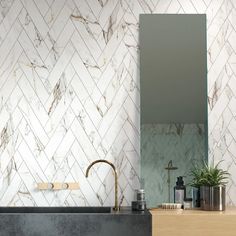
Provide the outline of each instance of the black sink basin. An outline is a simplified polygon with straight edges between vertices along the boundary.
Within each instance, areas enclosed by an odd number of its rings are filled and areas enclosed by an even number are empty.
[[[31,236],[35,235],[42,236],[107,236],[118,236],[122,235],[129,236],[151,236],[151,215],[148,211],[140,212],[133,212],[130,207],[124,207],[118,212],[113,211],[111,207],[0,207],[0,236],[20,235],[21,236]]]
[[[0,207],[0,213],[111,213],[111,207]]]

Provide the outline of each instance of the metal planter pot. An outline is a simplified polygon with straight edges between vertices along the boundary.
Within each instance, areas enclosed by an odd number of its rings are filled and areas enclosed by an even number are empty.
[[[202,210],[215,211],[224,211],[225,209],[225,201],[226,189],[224,185],[219,185],[221,186],[212,186],[214,187],[206,186],[201,186],[200,189],[200,196],[201,206]]]

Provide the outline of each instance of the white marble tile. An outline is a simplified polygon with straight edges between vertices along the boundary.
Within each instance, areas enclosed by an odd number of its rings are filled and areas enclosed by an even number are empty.
[[[83,148],[83,150],[89,161],[90,163],[98,158],[98,154],[96,150],[92,144],[89,138],[82,127],[80,123],[77,119],[75,119],[72,124],[71,128],[74,135],[77,139],[77,140]]]
[[[105,200],[112,190],[115,191],[113,190],[114,184],[115,179],[113,170],[110,167],[109,170],[106,176],[103,181],[103,183],[100,187],[100,188],[97,193],[99,200],[101,205],[104,205]],[[99,169],[98,173],[99,175],[99,171],[102,171],[102,169]]]
[[[16,64],[11,72],[5,82],[1,88],[1,106],[2,108],[10,97],[11,97],[12,93],[16,87],[17,85],[18,80],[20,79],[22,75],[22,71],[19,68],[17,64]]]
[[[22,182],[22,181],[18,173],[17,172],[11,182],[10,186],[8,187],[6,192],[4,194],[1,200],[0,201],[0,205],[3,205],[8,206],[11,201],[17,193],[20,186]]]
[[[46,35],[48,30],[48,26],[45,21],[44,19],[38,10],[37,6],[35,5],[34,1],[22,0],[22,2],[27,11],[31,18],[34,23],[39,31],[43,38],[45,38]]]
[[[102,141],[102,143],[103,147],[107,150],[109,150],[118,134],[120,133],[120,127],[122,127],[127,119],[128,117],[128,116],[124,109],[122,108],[118,113],[115,118],[113,122],[112,121],[112,126],[109,128],[104,137]]]
[[[82,190],[76,190],[71,192],[71,197],[75,203],[77,207],[78,206],[89,206],[89,204],[87,200],[86,199],[86,198],[81,191]]]
[[[44,127],[48,120],[48,115],[43,105],[40,101],[35,92],[28,81],[26,77],[23,75],[18,82],[18,84],[28,103],[36,116],[41,118],[40,119],[39,121],[43,127]]]
[[[216,125],[212,131],[212,133],[210,134],[214,140],[218,142],[222,136],[226,133],[228,133],[227,128],[228,130],[229,124],[231,121],[233,116],[231,110],[228,108],[226,108],[222,114],[222,115],[219,119]]]
[[[102,10],[102,5],[103,7],[102,1],[86,0],[88,1],[86,1],[89,6],[93,12],[96,17],[98,17],[101,10]]]
[[[106,132],[111,124],[116,115],[123,104],[127,96],[127,92],[125,90],[123,86],[121,86],[121,87],[117,93],[117,94],[111,105],[107,107],[105,103],[105,113],[101,113],[103,114],[103,118],[99,126],[99,128],[98,130],[102,138]],[[99,106],[100,110],[104,110],[100,107]]]
[[[78,98],[79,97],[80,102],[82,103],[85,110],[88,114],[95,127],[97,127],[102,118],[102,116],[98,108],[98,107],[91,98],[92,97],[89,97],[85,87],[84,86],[81,82],[79,77],[76,75],[73,80],[72,83],[75,87],[76,85],[78,89],[76,92]],[[82,93],[78,92],[80,91],[84,91]]]
[[[140,147],[140,136],[137,130],[134,126],[134,125],[131,120],[128,119],[125,124],[123,128],[124,128],[125,132],[128,137],[130,141],[133,145],[137,153],[139,153]]]
[[[19,37],[19,42],[24,51],[27,55],[31,64],[27,66],[31,66],[31,68],[35,70],[35,71],[39,76],[42,80],[46,80],[49,74],[49,72],[44,63],[41,59],[38,53],[28,36],[25,32],[26,31],[22,31]]]
[[[45,63],[49,71],[51,71],[57,62],[63,52],[65,47],[71,39],[72,35],[74,31],[74,27],[72,23],[68,20],[62,31],[58,37],[57,40],[54,40],[51,34],[48,34],[46,40],[50,41],[51,46],[51,50],[47,57],[45,61]]]
[[[96,194],[93,189],[93,187],[98,187],[94,185],[91,186],[88,182],[87,179],[77,163],[74,163],[76,164],[72,167],[71,172],[72,175],[75,180],[75,181],[79,181],[81,186],[80,189],[82,193],[85,197],[87,202],[88,202],[90,206],[95,206],[100,205],[99,199],[97,198]]]
[[[76,52],[72,58],[71,62],[74,67],[75,71],[76,71],[79,78],[83,84],[83,85],[88,92],[88,94],[92,97],[94,102],[97,103],[98,99],[100,99],[101,95],[101,94],[96,85],[95,82],[91,76],[83,62],[77,53]]]
[[[228,58],[229,64],[235,75],[236,75],[236,54],[233,52],[229,58],[229,60]]]
[[[97,39],[102,32],[102,28],[93,12],[93,8],[88,5],[87,1],[83,0],[81,1],[75,1],[75,2],[77,9],[73,14],[76,17],[80,17],[76,19],[84,24],[90,34],[94,36],[95,39]],[[101,49],[103,48],[100,41],[99,43],[98,39],[97,42]],[[97,0],[96,2],[95,0],[93,5],[96,5]]]
[[[207,9],[206,8],[207,20],[207,29],[209,26],[212,22],[218,11],[221,7],[224,1],[225,0],[211,0],[211,1]]]
[[[17,151],[16,150],[21,143],[22,142],[22,138],[19,134],[18,138],[15,143],[11,142],[9,142],[4,150],[1,154],[1,169],[0,167],[1,174],[4,178],[5,174],[8,175],[9,175],[15,171],[17,171],[20,166],[22,162],[22,158],[19,156]],[[8,181],[8,184],[10,184],[10,181]]]
[[[45,147],[42,143],[38,138],[39,137],[35,136],[30,127],[27,123],[25,119],[22,119],[20,123],[18,128],[24,140],[29,146],[34,156],[37,161],[38,165],[44,170],[48,164],[49,162],[49,161],[44,152]]]
[[[71,64],[68,64],[61,76],[56,84],[53,89],[53,93],[49,96],[47,100],[44,104],[46,110],[48,115],[52,115],[60,101],[63,100],[64,96],[68,95],[68,93],[70,93],[71,86],[70,85],[71,81],[75,74],[75,71]]]
[[[125,58],[124,57],[124,62],[128,71],[130,75],[134,81],[136,85],[138,90],[140,91],[140,80],[139,67],[137,63],[135,62],[131,54],[129,53],[128,52]]]
[[[36,72],[33,67],[32,67],[30,62],[24,53],[23,53],[19,59],[19,66],[27,78],[34,90],[41,102],[44,104],[47,99],[48,99],[49,93],[49,87],[45,86],[43,79],[42,81],[41,79]]]
[[[235,198],[232,196],[235,196],[236,192],[236,185],[234,184],[232,184],[229,188],[228,192],[227,192],[230,197],[229,199],[228,198],[227,200],[227,204],[228,202],[231,206],[235,206],[236,204]],[[230,203],[229,200],[230,199],[231,201]]]
[[[154,10],[154,13],[166,13],[166,12],[168,8],[171,3],[171,0],[160,0],[156,6]]]
[[[9,31],[16,20],[18,16],[18,15],[22,9],[23,6],[22,5],[20,0],[15,0],[8,11],[0,25],[0,44],[2,44],[3,40],[6,36]]]
[[[236,112],[235,106],[236,104],[236,98],[234,97],[230,100],[229,104],[229,108],[235,118]]]
[[[121,21],[115,32],[114,32],[107,45],[103,52],[99,58],[98,62],[98,66],[103,70],[105,69],[109,61],[112,60],[113,63],[112,64],[114,67],[119,66],[120,59],[126,54],[127,50],[123,43],[121,41],[127,31],[127,27],[125,22],[123,21]],[[113,57],[115,53],[115,59],[114,61]]]
[[[211,133],[211,131],[212,131],[220,116],[223,112],[225,108],[229,102],[229,100],[225,93],[223,93],[220,98],[211,112],[209,116],[209,120],[211,120],[211,122],[209,122],[208,127],[208,132]]]
[[[235,96],[236,94],[236,79],[235,75],[232,75],[231,79],[229,80],[228,85],[232,91]]]
[[[32,152],[28,146],[25,142],[26,141],[22,141],[20,145],[19,146],[18,151],[20,154],[22,158],[26,163],[26,164],[36,181],[44,181],[46,182],[47,180],[44,174],[42,169],[41,168],[38,164],[34,157]]]
[[[48,158],[50,159],[52,158],[55,151],[56,151],[60,144],[62,140],[71,126],[72,123],[74,119],[74,115],[71,109],[68,109],[66,113],[65,112],[64,117],[60,122],[60,123],[52,127],[53,129],[53,131],[51,133],[50,140],[46,143],[45,152]]]
[[[129,140],[128,141],[128,137],[125,132],[123,128],[122,128],[120,132],[117,136],[113,143],[111,148],[108,154],[108,159],[115,163],[115,164],[117,167],[121,167],[124,166],[120,163],[123,163],[124,160],[119,159],[119,156],[120,154],[123,150],[126,144]],[[120,169],[119,171],[121,171]]]
[[[215,82],[214,85],[211,90],[208,94],[208,102],[210,110],[212,110],[214,106],[218,100],[222,93],[226,88],[226,86],[232,84],[233,80],[234,79],[230,77],[231,75],[227,70],[225,65],[223,69],[221,72]]]
[[[37,206],[48,206],[49,204],[42,192],[36,189],[36,185],[38,180],[33,178],[32,179],[32,175],[27,166],[23,163],[20,168],[18,172],[20,175],[24,183],[30,194],[34,200]]]
[[[128,93],[130,98],[135,105],[136,106],[131,105],[134,110],[135,106],[138,111],[139,114],[140,110],[140,91],[137,84],[136,85],[136,81],[128,74],[124,82],[124,85]],[[133,114],[131,115],[135,115],[135,113],[129,112]]]
[[[43,60],[46,58],[49,52],[49,50],[45,42],[37,28],[35,26],[28,13],[25,9],[22,9],[19,15],[19,20],[25,31],[28,36],[32,42],[35,48],[42,59]]]
[[[101,99],[98,104],[98,106],[100,109],[102,115],[104,115],[112,105],[114,98],[122,85],[123,82],[126,78],[127,72],[126,68],[123,63],[122,63],[118,69],[117,70],[116,74],[114,74],[113,78],[110,78],[110,82],[107,87],[105,91],[104,90],[103,95]]]
[[[36,206],[36,204],[29,192],[25,185],[24,186],[23,182],[18,191],[18,194],[17,194],[21,200],[24,206]]]
[[[228,39],[228,40],[230,44],[234,51],[236,51],[236,42],[235,44],[236,38],[236,32],[234,31],[233,30]]]
[[[218,33],[222,27],[222,26],[225,22],[225,21],[230,13],[232,9],[232,5],[231,5],[230,1],[227,1],[228,3],[219,9],[216,16],[212,22],[209,26],[207,33],[207,41],[208,47],[211,46],[212,43],[215,38],[216,34],[218,37]],[[210,19],[208,18],[207,18],[208,20]]]
[[[97,65],[92,55],[90,54],[89,49],[78,32],[79,31],[74,31],[74,32],[71,38],[73,45],[77,51],[78,54],[83,62],[85,66],[88,70],[92,78],[97,81],[100,78],[101,74],[100,68]]]
[[[91,30],[87,27],[86,22],[82,22],[81,23],[80,18],[77,14],[79,14],[75,12],[71,17],[71,20],[78,32],[83,35],[83,39],[85,43],[89,49],[90,51],[90,55],[91,53],[96,60],[102,52],[101,49],[98,44],[94,37],[90,31]]]
[[[110,82],[111,78],[113,78],[115,74],[115,71],[112,65],[110,64],[108,64],[108,65],[104,71],[103,72],[97,84],[98,87],[102,94],[103,93],[104,93],[106,89]]]
[[[129,10],[130,9],[132,13],[130,14],[133,14],[136,20],[136,22],[139,21],[139,15],[144,13],[144,11],[141,6],[139,2],[140,1],[131,0],[126,2],[128,3],[129,6]]]
[[[153,2],[151,1],[153,0],[139,0],[139,2],[142,8],[146,14],[148,14],[152,13],[154,6]]]
[[[59,35],[64,33],[65,34],[63,31],[66,25],[70,20],[69,20],[74,8],[74,4],[72,0],[67,0],[66,3],[61,10],[58,15],[56,19],[56,21],[54,21],[52,26],[50,28],[49,32],[48,32],[54,41],[57,41],[57,39],[59,36]]]
[[[30,107],[28,105],[27,107],[27,102],[23,99],[22,99],[19,105],[19,109],[21,112],[24,118],[30,126],[32,130],[33,130],[35,134],[43,145],[47,145],[46,144],[48,141],[48,137],[41,125],[37,118],[34,114]]]
[[[120,1],[114,0],[110,0],[112,1],[107,1],[106,4],[104,4],[99,14],[99,22],[102,27],[103,28],[108,20],[109,20],[110,15],[113,11],[115,8],[117,4],[119,4]]]
[[[0,88],[3,86],[12,71],[14,71],[15,74],[15,71],[19,68],[15,65],[19,59],[20,56],[22,52],[22,49],[18,42],[13,46],[13,47],[9,53],[9,54],[3,64],[0,69]],[[19,75],[20,77],[20,74]]]
[[[197,12],[201,14],[201,13],[205,13],[205,11],[207,7],[204,1],[205,0],[201,0],[199,1],[191,1],[197,11]]]
[[[235,141],[236,139],[236,134],[235,136],[236,126],[236,122],[235,118],[232,118],[230,123],[229,124],[228,129],[229,127],[230,132],[234,139]]]
[[[0,6],[1,12],[0,10],[1,14],[1,22],[5,16],[6,16],[10,9],[14,1],[12,0],[8,0],[10,1],[2,1]]]
[[[132,163],[132,165],[138,176],[140,176],[140,168],[141,170],[140,163],[140,155],[138,151],[138,154],[134,147],[129,140],[125,145],[124,148],[124,152],[126,156],[130,163]],[[136,186],[137,188],[139,187],[137,186]]]
[[[101,32],[105,45],[103,45],[103,49],[105,47],[111,38],[112,36],[116,31],[119,26],[120,22],[122,19],[126,11],[128,6],[125,1],[117,1],[117,5],[115,7],[113,11],[106,22],[106,23],[104,26],[100,21],[102,28],[102,32]]]
[[[124,19],[124,21],[128,29],[132,34],[135,39],[137,44],[138,44],[139,38],[139,23],[135,18],[133,14],[129,8],[126,11],[126,12],[123,17]]]
[[[126,112],[128,115],[128,122],[132,123],[132,125],[136,130],[138,133],[139,135],[140,133],[140,116],[135,115],[140,113],[139,111],[134,104],[131,98],[130,99],[129,95],[124,103],[124,108]]]
[[[1,110],[0,117],[0,130],[2,131],[10,117],[10,115],[6,108],[4,106]]]
[[[212,44],[208,45],[208,59],[212,62],[210,63],[214,63],[217,57],[227,41],[228,38],[231,37],[231,33],[233,29],[233,28],[230,22],[226,19],[216,37],[214,36]],[[210,49],[209,47],[210,45]]]
[[[233,55],[231,50],[229,53],[225,45],[221,51],[214,63],[212,67],[209,69],[208,76],[208,90],[209,92],[212,88],[214,83],[217,78],[228,60],[229,56],[232,55]]]
[[[35,5],[36,4],[38,9],[39,9],[40,12],[43,17],[45,16],[49,9],[49,3],[45,0],[41,0],[39,1],[35,1]]]
[[[101,138],[95,126],[90,118],[88,112],[87,114],[86,109],[82,104],[77,97],[72,101],[71,107],[83,128],[90,139],[92,143],[95,148],[98,148],[101,142]],[[105,155],[105,153],[100,153],[100,157],[104,157]]]
[[[55,86],[63,72],[65,70],[68,63],[72,57],[74,52],[74,49],[71,43],[69,42],[66,46],[62,54],[55,65],[48,78],[50,84],[52,88]]]
[[[3,42],[1,43],[0,48],[0,55],[1,53],[0,61],[0,65],[2,65],[8,55],[10,50],[11,50],[15,43],[15,39],[18,38],[19,35],[22,28],[17,19],[12,26],[9,32],[5,37]]]
[[[196,14],[197,12],[196,8],[195,7],[191,0],[183,0],[179,2],[181,3],[180,4],[186,14]]]
[[[59,1],[53,1],[53,3],[50,7],[44,18],[46,23],[50,29],[51,27],[56,20],[58,15],[65,4],[66,0],[61,0]]]
[[[179,4],[178,0],[173,0],[169,6],[166,12],[169,14],[171,13],[175,13],[179,11],[181,9],[181,5]]]

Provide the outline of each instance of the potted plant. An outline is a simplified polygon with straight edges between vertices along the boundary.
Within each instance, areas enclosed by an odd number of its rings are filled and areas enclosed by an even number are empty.
[[[204,163],[202,167],[196,167],[192,169],[191,174],[193,178],[191,184],[191,186],[195,187],[200,188],[200,204],[202,209],[205,210],[225,210],[225,193],[226,195],[225,185],[227,184],[227,180],[229,177],[229,173],[220,168],[219,167],[220,161],[217,165],[213,166],[206,163]]]

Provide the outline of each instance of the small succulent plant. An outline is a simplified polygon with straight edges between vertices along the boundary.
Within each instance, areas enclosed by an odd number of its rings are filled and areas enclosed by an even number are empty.
[[[190,175],[192,178],[192,180],[190,184],[192,187],[196,187],[198,188],[201,186],[216,186],[223,185],[227,184],[228,180],[230,174],[219,167],[220,162],[216,163],[218,164],[214,166],[208,165],[205,161],[203,165],[204,166],[196,166],[190,171]]]

